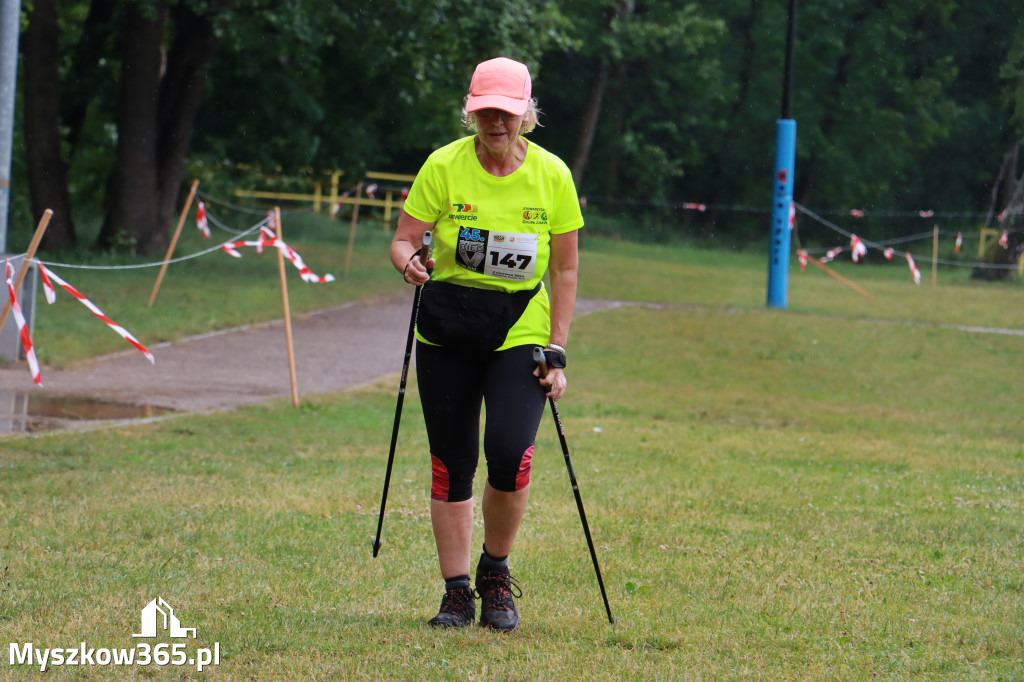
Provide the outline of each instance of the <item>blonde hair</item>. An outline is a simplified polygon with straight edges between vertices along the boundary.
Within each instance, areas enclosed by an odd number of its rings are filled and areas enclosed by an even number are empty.
[[[537,99],[531,97],[529,101],[519,133],[524,134],[531,133],[539,124],[539,116],[541,112],[538,105]],[[470,95],[467,94],[464,100],[461,115],[462,124],[473,133],[478,132],[476,117],[475,112],[468,112],[466,109],[466,104]]]

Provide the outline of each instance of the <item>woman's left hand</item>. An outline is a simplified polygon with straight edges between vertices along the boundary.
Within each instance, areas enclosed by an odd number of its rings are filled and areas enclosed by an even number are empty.
[[[547,368],[547,374],[542,377],[540,366],[536,367],[533,372],[534,376],[538,377],[541,386],[549,388],[546,396],[558,401],[565,394],[567,383],[563,368],[556,368],[549,365]]]

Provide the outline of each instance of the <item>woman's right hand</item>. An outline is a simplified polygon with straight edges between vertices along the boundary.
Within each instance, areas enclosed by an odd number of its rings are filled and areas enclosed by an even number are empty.
[[[434,225],[416,219],[406,213],[403,208],[399,216],[398,225],[390,249],[390,254],[393,266],[400,272],[407,283],[418,286],[429,280],[434,264],[434,258],[426,258],[426,262],[421,261],[419,255],[425,240],[427,231],[432,229]]]
[[[430,270],[432,270],[435,263],[434,258],[428,258],[425,264],[420,260],[417,252],[407,264],[403,273],[404,278],[407,283],[418,286],[423,284],[430,279]]]

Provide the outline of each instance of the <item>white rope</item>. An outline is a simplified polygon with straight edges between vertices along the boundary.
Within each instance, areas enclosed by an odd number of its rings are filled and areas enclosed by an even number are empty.
[[[934,259],[927,256],[915,256],[915,260],[920,260],[924,262],[964,267],[1014,270],[1018,268],[1018,264],[998,264],[978,262],[968,262],[938,258]],[[847,231],[803,206],[794,202],[796,209],[816,221],[849,239],[854,233]],[[884,250],[888,245],[922,239],[932,239],[933,233],[929,232],[909,237],[881,242],[876,242],[860,237],[861,241],[866,245],[877,250]],[[905,258],[907,252],[903,252],[894,250],[894,254]],[[828,251],[827,247],[813,250],[814,252]]]
[[[58,267],[89,270],[122,270],[139,269],[163,266],[165,263],[169,265],[184,262],[198,258],[214,252],[221,251],[223,242],[201,251],[165,261],[163,260],[148,263],[114,266],[102,266],[62,263],[33,259],[35,262],[43,264],[49,267]],[[246,236],[258,230],[270,222],[270,218],[266,217],[259,223],[239,233],[238,236]]]

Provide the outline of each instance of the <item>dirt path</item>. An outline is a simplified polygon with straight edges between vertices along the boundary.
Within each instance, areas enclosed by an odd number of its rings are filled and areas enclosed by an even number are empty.
[[[191,412],[229,409],[291,394],[283,319],[264,324],[214,333],[150,347],[157,361],[153,365],[132,349],[93,360],[73,370],[42,369],[43,389],[34,386],[24,362],[0,368],[0,421],[22,411],[14,406],[19,396],[74,397]],[[293,319],[293,339],[296,361],[296,380],[300,397],[347,390],[400,372],[411,309],[411,297],[407,296],[370,303],[356,303],[317,312]],[[577,316],[597,310],[622,306],[621,302],[580,299],[577,304]],[[51,421],[48,427],[71,426]]]

